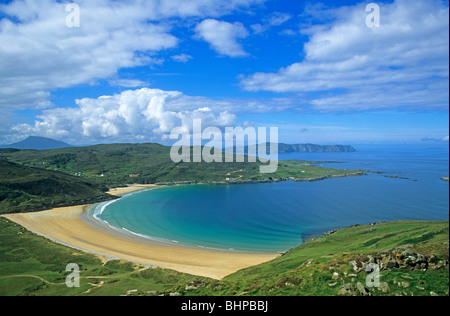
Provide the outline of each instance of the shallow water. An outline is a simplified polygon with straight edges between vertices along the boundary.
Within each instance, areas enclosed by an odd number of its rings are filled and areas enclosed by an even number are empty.
[[[316,182],[292,182],[234,185],[193,185],[160,188],[128,195],[110,205],[101,204],[96,207],[96,217],[119,230],[162,241],[199,247],[240,251],[263,252],[282,252],[299,245],[308,238],[336,228],[382,221],[403,220],[448,220],[449,201],[448,184],[439,178],[449,175],[448,146],[396,146],[361,146],[356,153],[297,153],[280,155],[280,159],[298,159],[314,161],[338,161],[343,163],[327,163],[323,166],[345,169],[360,169],[385,172],[381,174],[371,173],[366,176],[332,179]]]

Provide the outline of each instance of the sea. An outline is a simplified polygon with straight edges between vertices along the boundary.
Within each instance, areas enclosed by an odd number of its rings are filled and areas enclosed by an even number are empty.
[[[281,253],[300,245],[308,239],[335,229],[378,222],[406,220],[449,221],[449,183],[440,178],[449,176],[449,143],[425,143],[423,144],[363,145],[355,146],[357,152],[339,153],[297,153],[281,154],[279,160],[299,159],[317,162],[317,165],[342,169],[355,169],[371,171],[364,176],[330,179],[314,182],[295,182],[291,181],[272,183],[229,185],[190,185],[163,187],[125,195],[119,200],[98,204],[91,208],[90,213],[95,219],[120,232],[167,243],[200,248],[237,252],[272,253]]]

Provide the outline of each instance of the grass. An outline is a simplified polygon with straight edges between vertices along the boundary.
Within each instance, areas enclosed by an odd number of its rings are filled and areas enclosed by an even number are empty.
[[[449,241],[448,222],[393,222],[374,225],[345,228],[330,236],[311,240],[300,246],[291,250],[280,258],[264,264],[239,271],[220,282],[211,282],[194,291],[184,291],[184,295],[216,295],[295,296],[300,295],[305,296],[334,296],[338,294],[341,285],[351,283],[355,285],[359,282],[365,284],[367,273],[361,273],[355,274],[349,262],[358,257],[370,255],[376,255],[400,247],[404,247],[425,255],[434,255],[442,260],[448,260]],[[441,295],[448,295],[449,283],[449,272],[448,265],[440,270],[412,271],[399,269],[395,270],[383,270],[381,274],[381,282],[387,282],[393,290],[386,294],[372,288],[371,294],[375,296],[382,295],[429,295],[431,291]],[[407,289],[397,286],[396,282],[408,280],[409,285]],[[340,275],[336,281],[332,277],[334,271]],[[176,290],[182,291],[182,287]]]
[[[180,283],[187,283],[205,279],[203,278],[164,269],[150,269],[133,263],[115,260],[104,263],[96,256],[54,243],[43,237],[38,236],[0,216],[0,296],[74,296],[78,295],[97,296],[113,296],[124,295],[130,290],[139,289],[141,294],[146,294],[150,291],[162,292]],[[81,288],[68,288],[65,283],[66,279],[70,272],[64,271],[69,263],[75,263],[80,266]]]
[[[113,144],[74,148],[69,148],[50,150],[0,150],[0,214],[11,212],[33,211],[62,206],[93,203],[110,198],[104,193],[110,188],[126,186],[128,184],[173,184],[182,182],[197,183],[235,183],[292,180],[307,181],[336,177],[365,174],[354,170],[343,170],[318,167],[306,161],[280,161],[277,172],[270,174],[260,174],[261,162],[240,162],[228,163],[224,162],[206,163],[174,163],[170,157],[170,147],[154,144]]]
[[[76,175],[91,182],[105,186],[112,187],[122,186],[131,183],[152,184],[164,182],[175,182],[188,181],[200,183],[225,182],[229,174],[233,174],[234,178],[257,181],[285,178],[305,179],[318,177],[335,176],[341,176],[353,172],[350,171],[316,167],[305,161],[281,161],[278,170],[275,174],[260,174],[261,162],[239,162],[230,163],[222,162],[208,163],[204,162],[198,163],[173,163],[170,157],[170,147],[154,144],[113,144],[111,145],[99,145],[86,147],[36,151],[32,150],[25,150],[0,153],[5,159],[23,165],[43,169],[62,172],[71,175]]]
[[[111,199],[111,197],[103,192],[106,188],[90,182],[61,172],[46,170],[25,166],[0,159],[0,214],[15,212],[34,210],[41,210],[59,206],[88,204]]]
[[[26,295],[49,296],[73,296],[78,295],[97,296],[138,295],[157,295],[175,292],[189,296],[336,296],[342,284],[360,282],[364,284],[367,274],[354,272],[349,264],[351,260],[369,255],[376,255],[396,248],[409,249],[428,256],[433,255],[440,259],[448,262],[449,250],[449,239],[448,222],[394,222],[344,228],[329,236],[313,239],[270,262],[239,271],[219,281],[159,268],[149,269],[133,263],[115,260],[104,263],[96,256],[60,245],[29,232],[20,226],[0,217],[0,296],[19,296]],[[374,288],[370,290],[372,296],[385,295],[404,295],[425,296],[433,292],[441,296],[448,296],[449,282],[449,270],[447,265],[439,270],[415,271],[401,269],[381,270],[381,282],[387,282],[392,290],[388,293],[384,293]],[[68,288],[65,284],[65,279],[69,272],[64,272],[68,263],[77,263],[81,269],[81,288]],[[331,277],[336,272],[339,276],[336,280]],[[406,288],[401,285],[406,282]]]

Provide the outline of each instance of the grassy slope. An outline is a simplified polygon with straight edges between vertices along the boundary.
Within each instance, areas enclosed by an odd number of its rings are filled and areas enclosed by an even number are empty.
[[[194,291],[183,291],[182,287],[176,289],[187,295],[310,295],[330,296],[337,295],[342,284],[351,283],[355,285],[359,282],[365,284],[366,272],[358,273],[356,277],[349,263],[356,258],[360,258],[370,254],[379,255],[397,247],[403,246],[424,255],[434,255],[441,260],[448,260],[449,252],[449,239],[448,222],[393,222],[374,225],[345,228],[330,236],[312,240],[290,251],[283,256],[271,262],[245,269],[227,277],[221,282],[210,282]],[[416,271],[411,271],[403,269],[381,270],[381,282],[387,282],[390,286],[392,291],[388,293],[382,293],[377,290],[371,290],[372,295],[428,295],[432,291],[440,295],[448,295],[449,281],[448,265],[440,270]],[[399,281],[407,281],[411,284],[407,289],[394,285]],[[339,278],[335,280],[331,279],[334,272],[339,273]]]
[[[220,281],[189,275],[163,269],[145,269],[130,263],[115,261],[103,264],[97,257],[53,243],[42,237],[36,236],[18,225],[0,217],[0,295],[122,295],[133,289],[140,290],[135,294],[149,295],[167,294],[178,291],[181,295],[210,296],[246,295],[290,296],[297,295],[337,295],[341,284],[350,283],[365,282],[366,273],[354,273],[349,263],[352,259],[371,254],[375,254],[407,244],[408,248],[425,255],[435,255],[440,260],[448,260],[448,222],[398,222],[378,224],[374,226],[361,226],[343,229],[330,236],[309,241],[303,245],[290,251],[280,258],[258,266],[242,270]],[[373,295],[429,295],[431,291],[441,295],[448,295],[449,281],[448,265],[438,270],[412,271],[399,269],[382,270],[380,282],[387,282],[391,288],[391,292],[383,293],[377,290],[371,290]],[[68,289],[64,283],[68,274],[65,270],[66,265],[73,262],[81,265],[81,287]],[[406,288],[396,285],[398,281],[407,282],[410,286]],[[331,277],[334,272],[339,273],[339,278],[334,281]],[[186,285],[194,286],[194,290],[186,290]]]
[[[355,173],[356,171],[339,170],[314,166],[304,161],[280,161],[278,171],[273,174],[260,174],[261,163],[238,162],[230,163],[174,163],[170,158],[170,147],[154,144],[113,144],[111,145],[100,145],[87,147],[37,151],[29,150],[0,152],[0,157],[21,165],[48,170],[61,172],[71,175],[75,175],[84,180],[99,186],[113,187],[122,186],[131,183],[147,184],[181,182],[185,181],[202,183],[227,182],[226,178],[231,178],[235,181],[259,181],[288,178],[301,180],[345,175]]]
[[[261,162],[225,163],[174,163],[170,158],[170,147],[154,144],[113,144],[86,147],[36,151],[37,150],[0,150],[0,214],[8,212],[33,211],[74,204],[85,204],[108,198],[103,192],[110,188],[124,186],[131,183],[148,184],[168,184],[180,182],[209,183],[236,183],[248,181],[276,181],[289,179],[306,180],[364,174],[360,172],[318,167],[306,161],[280,161],[278,171],[273,174],[260,174]]]
[[[56,206],[83,204],[88,204],[108,199],[111,197],[103,192],[102,188],[88,181],[56,171],[51,171],[28,167],[3,160],[0,157],[0,214],[8,212],[15,212],[31,210],[40,210]]]
[[[101,260],[95,256],[54,243],[30,232],[20,226],[0,217],[0,296],[17,296],[28,295],[51,296],[97,295],[115,296],[125,294],[128,290],[139,289],[143,291],[161,291],[181,283],[188,283],[195,280],[205,280],[201,278],[164,269],[145,269],[140,266],[127,262],[113,261],[103,264]],[[81,273],[80,288],[68,288],[65,284],[66,277],[71,272],[64,272],[68,263],[75,263],[79,265]]]

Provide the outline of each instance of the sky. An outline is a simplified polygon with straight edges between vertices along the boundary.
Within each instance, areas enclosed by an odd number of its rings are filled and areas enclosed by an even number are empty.
[[[449,143],[449,3],[441,0],[404,0],[384,1],[216,0],[74,0],[78,11],[65,0],[0,0],[0,144],[8,144],[33,136],[42,136],[64,141],[74,145],[86,145],[102,143],[151,142],[170,144],[170,134],[177,126],[192,130],[193,119],[202,119],[202,127],[279,127],[279,142],[331,144],[394,143]],[[378,6],[380,13],[366,9],[371,2]]]

